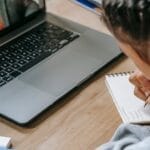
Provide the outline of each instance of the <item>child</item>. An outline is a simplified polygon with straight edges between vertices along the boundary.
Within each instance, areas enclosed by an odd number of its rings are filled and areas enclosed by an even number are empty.
[[[105,24],[109,30],[114,36],[119,46],[125,54],[131,58],[137,67],[139,69],[130,77],[130,81],[134,84],[135,88],[135,95],[137,96],[147,103],[150,103],[150,1],[148,0],[103,0],[103,13],[102,17]],[[124,124],[119,127],[110,142],[101,146],[99,150],[150,150],[150,126],[144,126],[128,124]]]

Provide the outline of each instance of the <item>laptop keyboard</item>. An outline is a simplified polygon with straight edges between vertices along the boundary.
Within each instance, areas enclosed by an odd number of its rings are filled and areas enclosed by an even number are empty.
[[[0,49],[0,87],[4,85],[35,65],[42,61],[44,59],[48,57],[56,52],[80,36],[77,34],[73,32],[65,30],[55,25],[51,24],[45,22],[27,33],[3,46]]]

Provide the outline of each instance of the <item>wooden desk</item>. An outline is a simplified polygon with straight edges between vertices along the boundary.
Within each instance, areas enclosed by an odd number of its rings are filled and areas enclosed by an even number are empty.
[[[30,124],[25,127],[21,127],[10,122],[0,117],[0,135],[8,136],[12,137],[12,141],[14,149],[19,150],[92,150],[101,144],[109,140],[115,130],[121,122],[120,117],[116,109],[106,88],[104,81],[104,75],[111,72],[117,72],[133,70],[135,66],[133,64],[127,57],[121,57],[115,61],[94,76],[79,88],[75,90],[69,94],[41,115]],[[67,0],[53,0],[48,2],[48,11],[57,14],[89,26],[97,30],[106,31],[99,19],[99,17],[75,5]]]

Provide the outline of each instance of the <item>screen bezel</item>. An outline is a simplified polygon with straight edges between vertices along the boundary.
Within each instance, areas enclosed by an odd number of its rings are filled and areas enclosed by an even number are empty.
[[[1,31],[0,32],[0,37],[3,36],[8,33],[20,27],[28,22],[31,22],[29,21],[34,20],[32,19],[40,15],[45,13],[46,9],[46,5],[45,0],[43,0],[43,6],[44,4],[43,8],[41,8],[37,11],[31,15],[27,17],[22,21],[22,20],[18,22],[17,22],[14,24],[10,25],[10,26],[5,28]]]

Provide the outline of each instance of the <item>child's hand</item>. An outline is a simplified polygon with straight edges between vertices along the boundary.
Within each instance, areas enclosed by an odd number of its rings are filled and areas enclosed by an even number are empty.
[[[141,72],[137,70],[138,71],[136,71],[130,76],[129,80],[135,87],[134,91],[134,95],[135,95],[139,98],[145,101],[145,99],[146,101],[149,96],[150,98],[150,80],[145,77],[142,73],[143,72]]]

